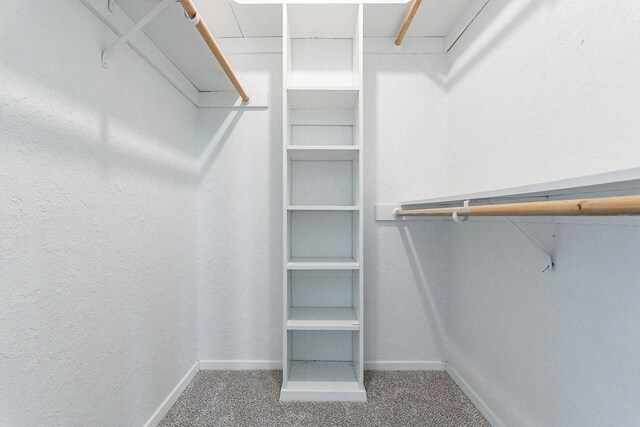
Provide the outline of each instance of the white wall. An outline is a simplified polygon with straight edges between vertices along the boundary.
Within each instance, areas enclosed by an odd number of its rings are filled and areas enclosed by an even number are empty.
[[[450,262],[448,294],[448,362],[471,386],[505,426],[563,425],[568,426],[636,425],[640,415],[640,369],[636,363],[640,354],[638,315],[640,311],[640,264],[636,261],[640,250],[640,227],[601,223],[568,224],[538,223],[522,225],[548,247],[553,249],[556,267],[554,272],[540,273],[543,263],[538,254],[517,231],[503,222],[477,222],[449,225],[449,256]]]
[[[450,63],[448,86],[450,107],[448,153],[448,176],[449,192],[454,194],[521,185],[636,167],[640,160],[638,109],[640,105],[640,87],[637,77],[640,61],[638,21],[640,12],[636,1],[576,0],[491,0],[479,16],[449,53]]]
[[[262,360],[281,361],[282,343],[282,95],[282,53],[261,54],[229,54],[229,59],[234,65],[234,70],[250,95],[254,90],[266,90],[270,94],[269,109],[236,111],[209,109],[201,109],[199,113],[198,136],[199,161],[198,226],[198,286],[199,360]]]
[[[54,2],[8,0],[0,6],[0,261],[0,425],[143,425],[196,360],[195,271],[195,190],[194,151],[196,110],[151,67],[127,47],[117,52],[106,71],[100,65],[100,51],[116,38],[81,2]]]
[[[365,278],[365,361],[445,361],[446,287],[445,228],[439,223],[421,221],[410,223],[375,222],[373,207],[378,204],[393,204],[416,193],[435,194],[444,188],[446,176],[446,127],[447,107],[445,83],[446,59],[442,51],[435,50],[430,54],[365,54],[365,171]]]
[[[281,53],[230,55],[241,81],[251,90],[268,90],[270,94],[269,110],[232,112],[209,109],[200,111],[199,140],[201,163],[198,209],[199,268],[198,272],[200,341],[199,356],[200,360],[267,361],[279,364],[282,357],[281,331],[282,325],[282,156]],[[374,222],[373,204],[390,201],[427,179],[434,189],[444,185],[445,170],[446,104],[444,82],[446,61],[442,52],[428,55],[365,55],[365,361],[442,361],[444,357],[445,273],[444,228],[422,223],[403,228]],[[429,119],[412,121],[405,120],[417,111],[429,111]],[[423,172],[415,179],[415,168]]]
[[[640,224],[636,219],[616,220],[543,219],[522,225],[554,254],[557,271],[541,273],[539,254],[509,224],[486,220],[448,226],[448,361],[487,406],[499,423],[518,426],[559,425],[636,425],[640,415],[640,372],[636,362],[640,355],[638,311],[640,271],[637,260]],[[450,193],[493,189],[637,166],[640,159],[638,110],[640,98],[637,74],[640,64],[639,8],[633,1],[510,1],[492,0],[451,52],[448,184]]]

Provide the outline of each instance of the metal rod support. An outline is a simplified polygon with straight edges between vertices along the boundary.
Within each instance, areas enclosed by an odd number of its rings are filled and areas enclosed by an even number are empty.
[[[139,31],[170,4],[176,0],[164,0],[155,7],[144,17],[122,35],[110,46],[102,52],[102,65],[106,68],[110,56],[118,49],[126,43],[127,43],[130,38]]]

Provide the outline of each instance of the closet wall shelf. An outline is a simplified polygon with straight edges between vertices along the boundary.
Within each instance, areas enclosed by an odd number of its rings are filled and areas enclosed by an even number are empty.
[[[469,200],[472,205],[480,205],[530,202],[559,201],[571,199],[596,199],[601,198],[627,196],[640,194],[640,168],[633,168],[585,176],[523,186],[474,193],[406,201],[401,202],[397,205],[375,205],[375,218],[379,221],[418,220],[438,220],[447,219],[447,217],[397,217],[393,215],[394,210],[400,208],[408,210],[418,209],[459,207],[464,201]],[[510,212],[509,216],[517,215]]]
[[[356,270],[360,268],[360,264],[355,259],[347,257],[345,258],[304,258],[292,257],[287,264],[287,269],[290,270]]]
[[[288,330],[323,330],[346,331],[359,331],[360,325],[355,316],[353,308],[306,307],[291,307],[287,327]]]
[[[356,206],[307,206],[295,205],[291,205],[287,207],[287,211],[358,211],[360,207]]]
[[[364,278],[360,271],[363,255],[363,154],[363,9],[363,4],[316,3],[312,4],[283,4],[283,21],[283,223],[284,268],[283,275],[283,380],[280,400],[325,401],[366,401],[363,366],[363,296]]]
[[[340,91],[349,92],[358,92],[360,89],[358,85],[296,85],[287,85],[287,91],[305,91],[314,92],[329,91],[342,92]]]

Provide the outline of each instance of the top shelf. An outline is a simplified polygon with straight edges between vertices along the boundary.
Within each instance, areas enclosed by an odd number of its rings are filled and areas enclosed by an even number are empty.
[[[280,5],[285,4],[318,4],[318,0],[287,0],[286,2],[283,0],[233,0],[239,4],[254,4],[259,5],[272,4],[276,4]],[[412,0],[341,0],[340,3],[336,2],[336,4],[382,4],[405,4]]]
[[[404,207],[415,206],[444,205],[459,204],[465,200],[510,199],[533,199],[542,197],[559,198],[589,194],[600,193],[605,194],[613,192],[628,194],[640,191],[640,167],[591,175],[523,186],[499,189],[490,191],[416,200],[404,201],[399,204]]]
[[[357,28],[359,3],[354,3],[350,4],[344,3],[298,3],[286,5],[288,14],[288,30],[289,38],[353,38],[357,37]]]

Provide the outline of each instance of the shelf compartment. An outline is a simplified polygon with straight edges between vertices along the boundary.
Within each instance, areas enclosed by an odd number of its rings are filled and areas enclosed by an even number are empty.
[[[287,88],[288,104],[289,108],[293,110],[353,110],[358,102],[359,89],[353,86],[337,87],[291,87]]]
[[[352,146],[354,140],[353,129],[353,125],[303,124],[291,124],[291,145],[298,146]]]
[[[358,70],[354,70],[353,52],[355,47],[353,38],[294,38],[290,40],[291,54],[291,72],[288,79],[290,85],[302,86],[311,84],[315,86],[319,84],[329,86],[355,86],[358,82]]]
[[[357,4],[290,4],[285,6],[288,17],[286,37],[288,51],[287,70],[285,74],[287,85],[306,85],[310,84],[324,86],[357,86],[360,79],[361,46],[359,42],[359,27],[361,23]]]
[[[350,362],[316,361],[292,361],[289,370],[289,377],[281,392],[281,400],[286,401],[305,400],[328,401],[366,401],[366,393],[358,384],[354,365]]]
[[[287,207],[287,211],[358,211],[360,207],[356,206],[342,206],[316,205],[318,206],[310,205],[291,205]]]
[[[358,187],[354,184],[357,180],[357,162],[346,160],[320,160],[316,161],[296,160],[291,162],[289,169],[290,178],[288,199],[289,205],[298,206],[339,206],[352,207],[357,201],[357,195]],[[339,209],[308,209],[306,210],[329,211]]]
[[[287,148],[288,155],[291,160],[324,161],[335,160],[352,161],[357,159],[360,151],[359,147],[355,146],[311,146],[289,145]]]
[[[356,319],[355,314],[352,308],[307,307],[291,307],[289,319],[287,325],[287,330],[338,330],[357,331],[360,327],[359,323]]]
[[[291,257],[287,265],[287,270],[356,270],[360,268],[360,263],[351,257],[337,257],[329,258],[307,257]]]
[[[287,282],[289,299],[288,303],[290,307],[304,308],[315,308],[319,307],[338,308],[353,308],[353,295],[359,295],[358,289],[359,283],[359,272],[350,270],[306,270],[296,271],[294,270],[287,273]]]
[[[354,247],[354,229],[357,230],[358,213],[346,211],[293,211],[289,214],[290,240],[290,257],[317,258],[330,258],[334,257],[345,258],[353,258],[355,254]]]

